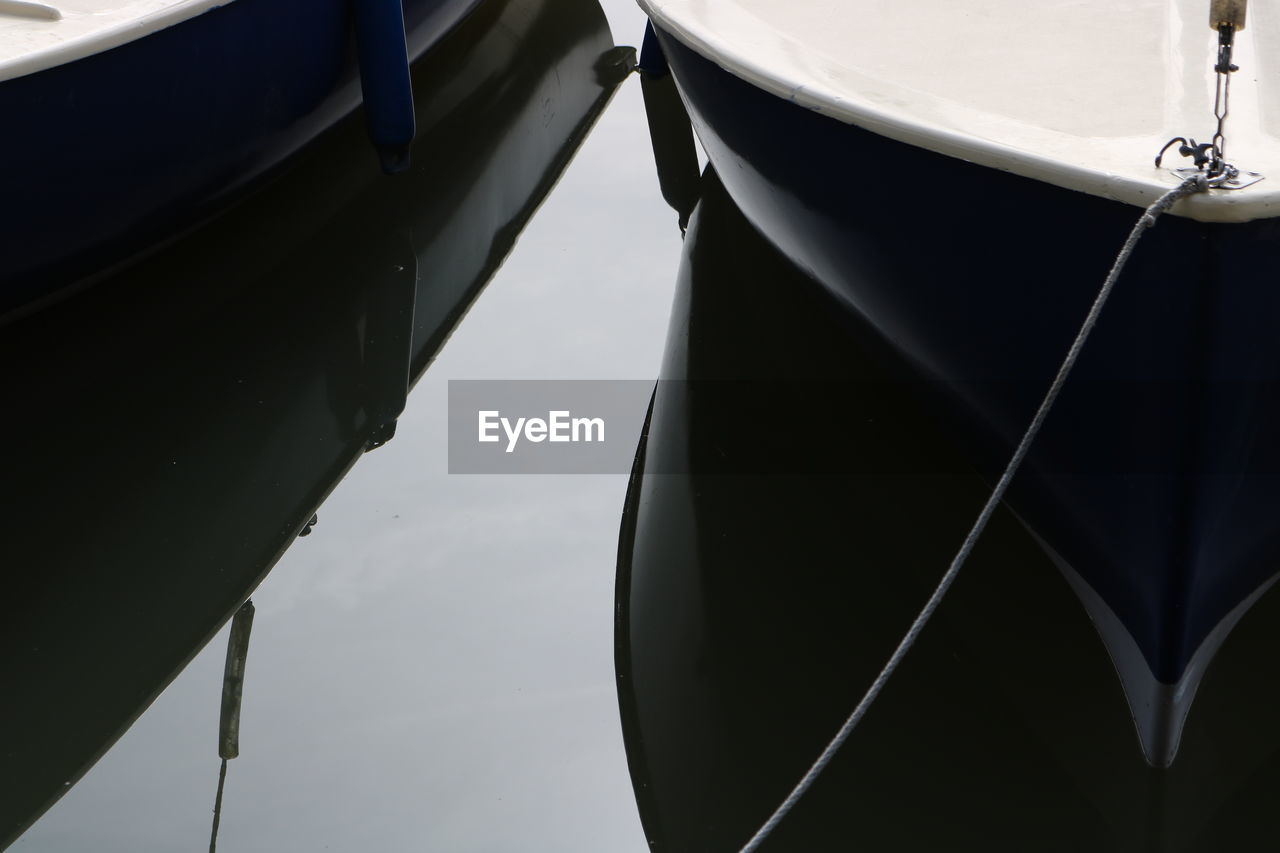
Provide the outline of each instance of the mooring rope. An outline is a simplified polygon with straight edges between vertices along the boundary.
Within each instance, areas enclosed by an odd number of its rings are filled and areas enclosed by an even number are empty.
[[[216,845],[221,815],[222,801],[227,769],[227,759],[223,758],[221,762],[215,802],[213,813],[213,818],[209,848],[209,853],[216,853]]]
[[[1193,194],[1207,191],[1210,187],[1209,179],[1202,173],[1191,177],[1159,198],[1146,209],[1131,231],[1094,301],[1044,398],[972,527],[936,588],[887,662],[855,708],[822,752],[786,798],[754,835],[741,849],[741,853],[752,853],[766,840],[816,780],[858,724],[902,661],[936,610],[963,566],[1010,484],[1064,385],[1114,286],[1145,230],[1153,226],[1157,218],[1179,200]]]

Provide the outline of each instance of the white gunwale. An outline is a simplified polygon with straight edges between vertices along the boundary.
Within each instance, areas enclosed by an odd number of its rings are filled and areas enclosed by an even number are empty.
[[[1205,142],[1212,134],[1213,61],[1217,38],[1208,25],[1209,0],[985,0],[979,5],[950,0],[791,0],[638,0],[656,26],[731,73],[771,93],[838,120],[925,149],[1131,205],[1146,206],[1181,179],[1152,163],[1156,152],[1170,137],[1192,135]],[[1247,28],[1237,35],[1228,136],[1227,159],[1266,178],[1248,188],[1195,196],[1179,203],[1172,213],[1204,221],[1238,222],[1280,216],[1280,61],[1280,14],[1268,5],[1254,3]],[[1165,166],[1190,165],[1173,151]],[[1062,26],[1079,20],[1082,33],[1072,34]],[[1063,44],[1087,47],[1085,52],[1070,52]]]
[[[115,48],[195,17],[219,6],[227,5],[235,0],[42,0],[43,5],[50,6],[60,14],[54,19],[7,13],[0,6],[0,82],[33,74]]]

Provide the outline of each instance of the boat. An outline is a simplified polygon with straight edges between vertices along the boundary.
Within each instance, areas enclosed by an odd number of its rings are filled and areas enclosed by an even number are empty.
[[[617,564],[616,665],[620,719],[637,806],[650,851],[738,851],[796,784],[884,664],[990,490],[971,448],[874,331],[850,326],[831,298],[749,224],[712,169],[687,234],[662,367],[622,513]],[[1164,853],[1268,847],[1274,835],[1271,804],[1280,790],[1280,736],[1272,712],[1280,697],[1280,659],[1275,656],[1280,596],[1266,595],[1246,614],[1221,650],[1190,716],[1175,765],[1154,773],[1135,746],[1132,723],[1101,640],[1071,587],[1024,525],[1006,507],[998,510],[970,564],[862,723],[761,850],[1158,850]]]
[[[755,227],[826,290],[850,324],[870,329],[907,363],[958,430],[974,435],[974,451],[994,481],[1023,435],[1129,232],[1150,203],[1192,179],[1202,191],[1182,199],[1141,240],[1006,499],[1074,588],[1105,642],[1127,698],[1143,753],[1153,767],[1170,765],[1203,674],[1234,625],[1267,591],[1280,567],[1280,401],[1274,392],[1280,376],[1280,296],[1271,285],[1280,273],[1280,82],[1272,66],[1280,21],[1271,7],[1207,0],[1046,3],[873,2],[773,4],[760,0],[640,0],[652,23],[640,65],[651,77],[672,74],[699,140],[728,191]]]
[[[227,622],[290,547],[309,547],[325,532],[323,501],[366,453],[391,441],[407,396],[507,255],[633,66],[634,50],[617,48],[596,0],[491,0],[412,67],[419,129],[411,169],[389,181],[369,153],[364,123],[352,115],[305,152],[292,170],[233,210],[91,288],[0,325],[8,413],[0,437],[13,453],[0,480],[0,527],[10,614],[0,629],[0,725],[20,734],[0,749],[0,849],[5,849],[88,771]]]
[[[0,4],[0,104],[11,129],[0,146],[8,203],[0,221],[5,249],[0,265],[0,311],[97,274],[216,213],[363,101],[371,139],[388,170],[400,169],[415,128],[407,65],[459,23],[477,5],[477,0],[333,0],[6,0]]]

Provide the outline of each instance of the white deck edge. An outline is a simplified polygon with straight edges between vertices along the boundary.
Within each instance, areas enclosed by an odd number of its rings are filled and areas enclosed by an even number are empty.
[[[717,33],[688,27],[680,18],[667,13],[662,0],[637,0],[655,26],[731,74],[788,101],[843,122],[913,146],[1095,196],[1145,208],[1182,180],[1169,170],[1152,167],[1147,179],[1093,169],[1024,149],[1007,146],[922,121],[903,111],[854,101],[812,80],[801,83],[787,80]],[[1204,195],[1192,196],[1177,203],[1169,213],[1205,222],[1243,222],[1280,216],[1280,192],[1256,193],[1238,190],[1216,190]],[[1153,140],[1152,158],[1165,139]],[[1265,180],[1280,185],[1280,175],[1268,175]],[[1170,162],[1170,166],[1184,166],[1188,161]]]
[[[119,14],[118,19],[84,34],[66,39],[51,46],[0,62],[0,82],[26,76],[110,50],[196,17],[215,8],[231,4],[234,0],[177,0],[168,5],[145,14]],[[39,21],[41,25],[56,27],[63,25],[67,19],[60,17]]]

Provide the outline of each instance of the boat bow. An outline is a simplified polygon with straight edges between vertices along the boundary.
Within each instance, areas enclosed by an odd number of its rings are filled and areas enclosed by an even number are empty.
[[[1168,139],[1189,134],[1207,139],[1213,134],[1215,32],[1208,27],[1205,0],[1146,0],[1027,3],[1005,0],[975,5],[936,0],[897,5],[858,0],[842,3],[773,3],[767,0],[640,0],[656,27],[736,76],[788,101],[901,142],[1093,195],[1144,207],[1179,182],[1179,175],[1154,165],[1154,156]],[[1243,169],[1280,178],[1280,79],[1273,73],[1280,51],[1280,14],[1260,5],[1236,40],[1234,60],[1244,71],[1233,76],[1231,127],[1233,153]],[[1280,180],[1272,179],[1235,192],[1186,199],[1172,212],[1203,221],[1242,222],[1280,214]],[[889,164],[866,164],[876,178],[895,168]]]

